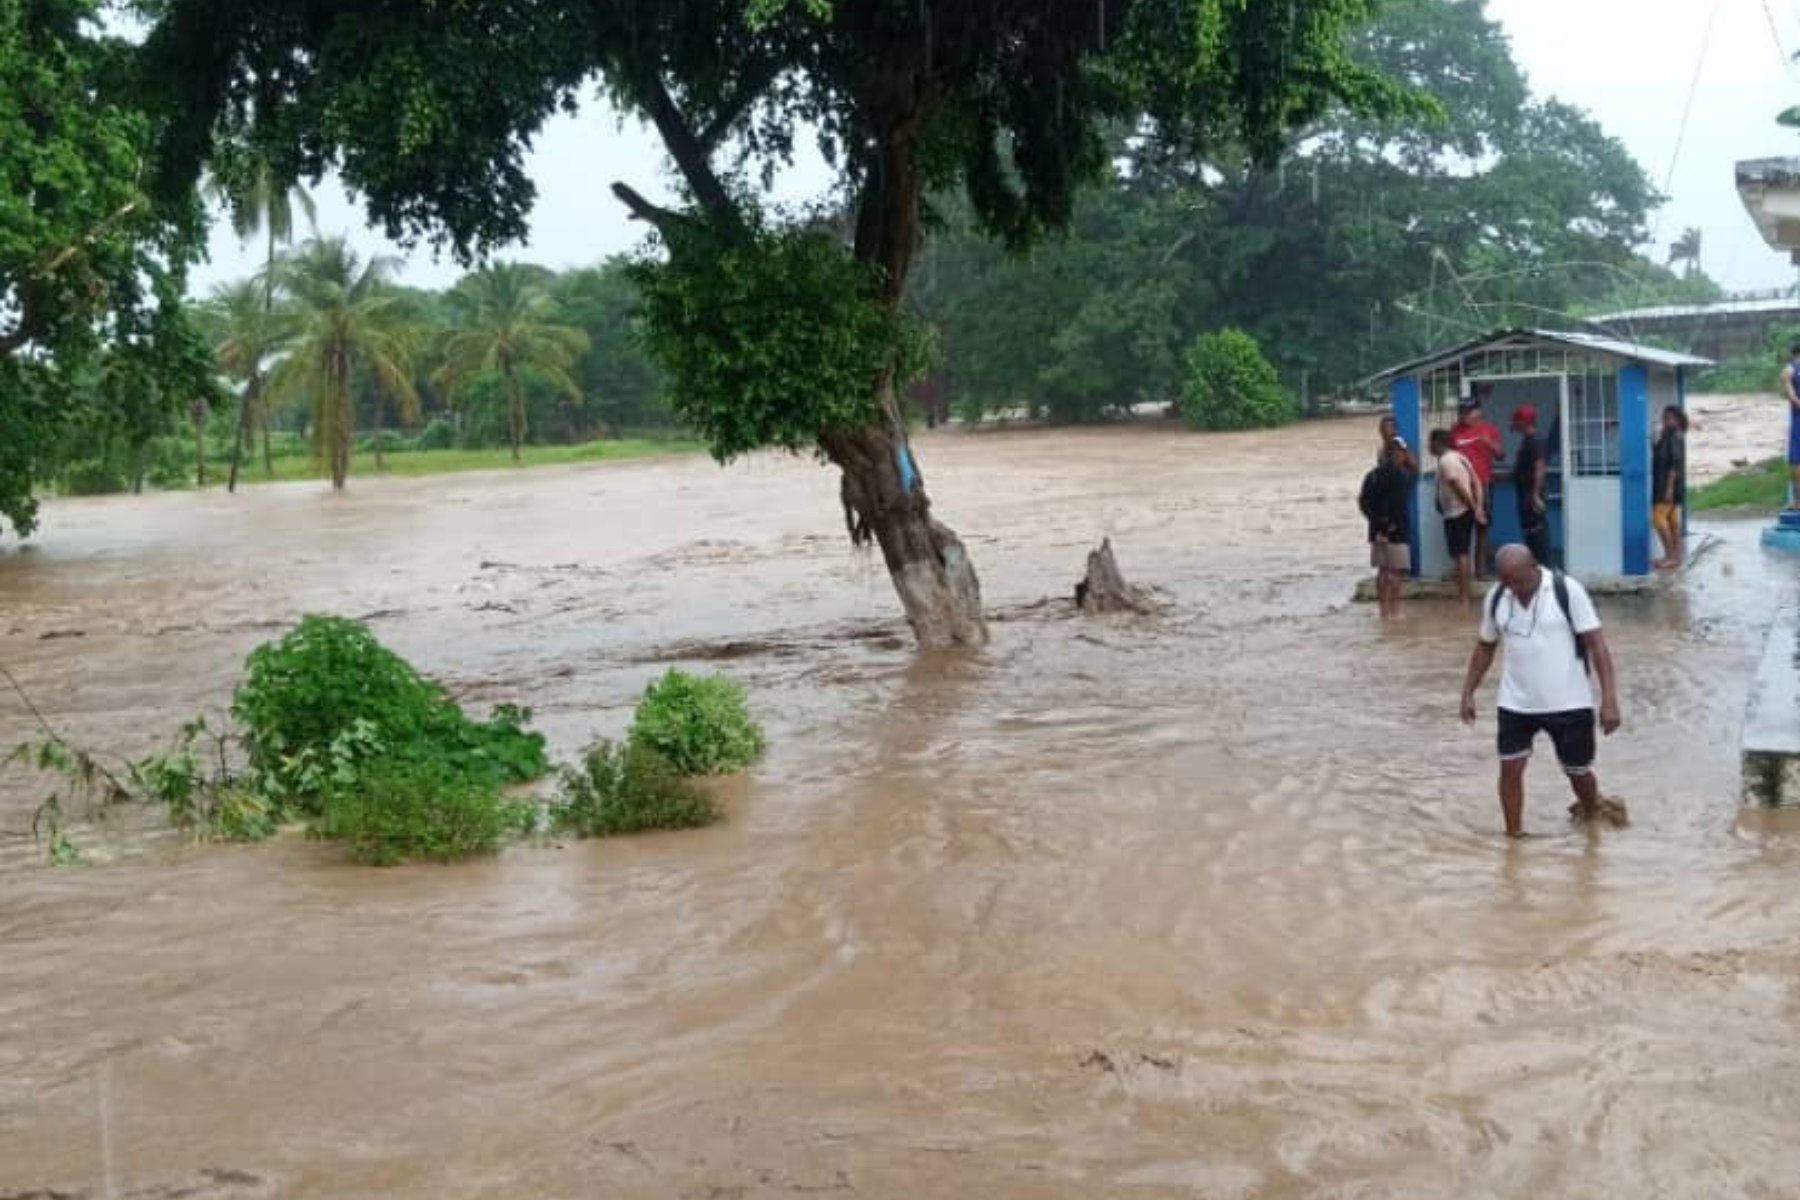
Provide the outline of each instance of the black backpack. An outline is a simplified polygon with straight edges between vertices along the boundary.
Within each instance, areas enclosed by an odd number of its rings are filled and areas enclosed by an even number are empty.
[[[1358,508],[1365,519],[1373,521],[1375,514],[1375,500],[1377,483],[1380,469],[1379,465],[1364,475],[1358,498]]]
[[[1570,628],[1574,639],[1576,654],[1585,672],[1592,673],[1587,646],[1580,634],[1575,632],[1569,615],[1570,609],[1569,594],[1565,577],[1560,571],[1550,569],[1553,597]],[[1498,611],[1501,599],[1506,593],[1505,587],[1497,584],[1489,600],[1489,620],[1498,626]]]

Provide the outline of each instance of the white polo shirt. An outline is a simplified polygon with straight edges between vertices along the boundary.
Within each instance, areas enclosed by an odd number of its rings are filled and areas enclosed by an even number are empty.
[[[1564,576],[1570,609],[1566,617],[1557,602],[1550,570],[1544,567],[1540,584],[1529,603],[1522,604],[1501,584],[1490,590],[1482,606],[1481,642],[1491,645],[1505,640],[1504,661],[1497,706],[1514,712],[1538,714],[1569,712],[1595,707],[1589,678],[1576,652],[1575,636],[1602,628],[1588,592],[1575,578]]]

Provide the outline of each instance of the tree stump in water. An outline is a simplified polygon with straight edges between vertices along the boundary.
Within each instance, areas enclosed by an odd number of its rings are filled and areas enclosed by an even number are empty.
[[[1147,614],[1158,612],[1160,605],[1148,589],[1127,583],[1119,569],[1109,539],[1104,539],[1099,548],[1089,553],[1085,577],[1075,585],[1075,601],[1080,610],[1089,615],[1125,612]]]

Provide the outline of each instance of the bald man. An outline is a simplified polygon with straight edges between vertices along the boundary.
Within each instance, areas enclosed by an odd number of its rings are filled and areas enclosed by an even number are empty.
[[[1543,568],[1528,548],[1516,544],[1503,547],[1497,558],[1498,583],[1486,597],[1479,638],[1469,662],[1461,703],[1461,718],[1466,725],[1476,721],[1475,694],[1504,640],[1506,651],[1498,699],[1499,794],[1507,837],[1523,838],[1524,777],[1537,734],[1547,732],[1577,800],[1569,812],[1580,821],[1604,816],[1621,825],[1624,821],[1623,805],[1602,799],[1593,766],[1596,755],[1595,712],[1588,668],[1598,676],[1601,690],[1598,725],[1609,736],[1621,725],[1614,667],[1597,613],[1585,588],[1578,581]]]

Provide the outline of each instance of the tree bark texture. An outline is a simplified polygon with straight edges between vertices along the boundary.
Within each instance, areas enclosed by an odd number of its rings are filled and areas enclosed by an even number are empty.
[[[988,641],[978,576],[964,546],[954,531],[933,518],[927,493],[901,427],[885,424],[841,432],[822,439],[828,456],[842,469],[841,496],[848,532],[857,545],[877,544],[915,637],[923,648],[940,649],[982,646]]]

